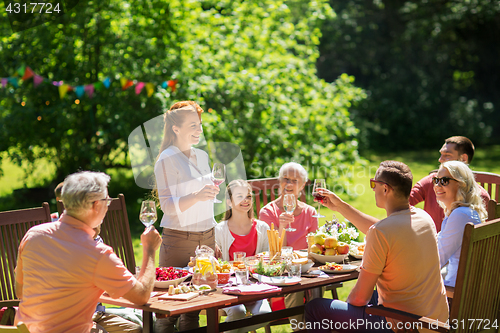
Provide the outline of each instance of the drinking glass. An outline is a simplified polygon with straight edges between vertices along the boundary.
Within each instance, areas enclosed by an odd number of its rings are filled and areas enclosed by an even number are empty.
[[[284,201],[283,203],[285,211],[287,214],[291,214],[293,217],[293,213],[296,207],[296,202],[295,195],[293,194],[285,194],[283,199]],[[290,221],[288,228],[284,229],[287,231],[291,232],[296,231],[296,229],[291,227],[291,223]]]
[[[319,193],[318,194],[317,188],[322,188],[326,189],[326,184],[325,179],[316,179],[315,178],[313,187],[312,194],[316,200],[319,200],[318,205],[318,213],[312,216],[313,217],[321,218],[325,216],[320,213],[321,203],[321,201],[325,199],[325,197]]]
[[[211,180],[213,181],[214,185],[218,186],[225,181],[225,165],[221,163],[214,163],[212,171]],[[215,203],[221,203],[223,202],[219,200],[216,198],[213,200],[211,200]]]
[[[142,202],[141,206],[140,215],[140,219],[141,221],[145,226],[147,228],[154,224],[156,222],[157,218],[156,204],[155,201],[147,200]]]
[[[300,278],[301,276],[301,271],[302,269],[301,264],[293,264],[293,263],[289,266],[288,275],[291,278],[296,277]]]
[[[247,285],[249,282],[249,273],[247,268],[243,268],[245,269],[239,269],[235,271],[236,283],[239,285]]]

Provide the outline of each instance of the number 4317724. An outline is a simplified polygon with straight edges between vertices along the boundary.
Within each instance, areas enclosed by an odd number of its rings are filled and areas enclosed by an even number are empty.
[[[51,3],[31,3],[27,4],[27,3],[22,4],[18,3],[8,3],[6,10],[9,13],[16,13],[14,14],[21,13],[54,13],[52,12],[60,13],[61,11],[59,7],[59,3],[56,3],[55,6]]]

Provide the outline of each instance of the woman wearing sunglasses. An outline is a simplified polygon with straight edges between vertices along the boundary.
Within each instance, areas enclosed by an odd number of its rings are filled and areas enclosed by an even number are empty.
[[[432,179],[435,193],[439,204],[444,209],[445,217],[442,223],[441,231],[438,234],[438,247],[441,267],[445,266],[448,262],[448,272],[444,279],[445,285],[454,287],[457,273],[464,229],[466,223],[470,222],[478,224],[486,220],[487,216],[487,212],[484,206],[479,186],[476,182],[473,173],[465,163],[457,161],[449,161],[442,164],[441,165],[436,176]]]

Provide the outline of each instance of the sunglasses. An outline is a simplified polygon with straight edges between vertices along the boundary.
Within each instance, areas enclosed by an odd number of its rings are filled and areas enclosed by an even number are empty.
[[[434,177],[433,176],[432,181],[434,184],[435,185],[439,185],[439,184],[443,186],[447,186],[451,180],[457,181],[456,179],[449,177],[445,177],[437,178],[439,177]]]
[[[388,186],[392,189],[392,186],[391,185],[387,183],[382,181],[376,180],[373,178],[371,179],[370,180],[370,185],[371,189],[374,189],[376,184],[377,183],[384,184]]]

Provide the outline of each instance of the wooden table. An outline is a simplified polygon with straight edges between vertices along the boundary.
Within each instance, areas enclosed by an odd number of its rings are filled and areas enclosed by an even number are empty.
[[[359,273],[356,271],[350,273],[338,274],[330,274],[326,277],[307,278],[303,277],[301,283],[291,286],[282,287],[282,291],[252,295],[239,296],[223,294],[221,289],[206,295],[201,295],[189,301],[159,300],[157,296],[151,298],[147,304],[143,305],[134,304],[122,298],[114,299],[108,296],[101,296],[100,302],[108,304],[139,309],[143,309],[143,333],[153,332],[153,324],[152,313],[160,313],[172,316],[200,310],[206,310],[207,314],[207,327],[203,327],[189,332],[203,332],[214,333],[227,330],[282,318],[297,314],[303,313],[303,306],[273,312],[226,323],[219,323],[218,310],[225,307],[255,301],[272,297],[283,296],[289,293],[304,291],[307,300],[321,296],[321,287],[335,283],[357,279]],[[165,289],[155,289],[155,291],[165,292]]]

